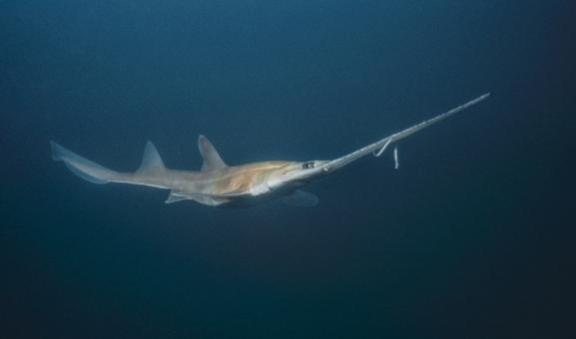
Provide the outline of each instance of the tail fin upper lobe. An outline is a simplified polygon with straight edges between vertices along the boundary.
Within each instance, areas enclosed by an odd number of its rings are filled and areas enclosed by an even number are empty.
[[[83,179],[96,184],[105,184],[114,181],[121,175],[117,172],[106,168],[94,162],[80,156],[65,148],[53,141],[50,142],[53,160],[57,161],[61,161],[76,175]]]

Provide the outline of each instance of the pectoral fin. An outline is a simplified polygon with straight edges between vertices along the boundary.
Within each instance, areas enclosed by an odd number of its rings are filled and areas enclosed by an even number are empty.
[[[202,194],[196,193],[192,194],[176,192],[172,191],[169,196],[165,202],[167,204],[169,204],[186,200],[192,200],[201,204],[211,206],[217,206],[222,204],[228,202],[228,199],[223,198],[215,196],[208,194]]]
[[[319,204],[319,198],[315,195],[311,193],[301,190],[297,190],[292,193],[282,198],[282,202],[288,205],[298,207],[313,207]]]
[[[169,204],[182,201],[185,200],[190,200],[190,197],[184,194],[182,194],[175,192],[171,192],[167,199],[165,201],[166,204]]]

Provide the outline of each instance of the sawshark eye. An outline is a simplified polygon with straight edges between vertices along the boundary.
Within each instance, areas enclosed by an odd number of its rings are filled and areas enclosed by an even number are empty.
[[[312,160],[311,162],[307,162],[302,164],[302,168],[305,169],[309,169],[314,167],[314,163]]]

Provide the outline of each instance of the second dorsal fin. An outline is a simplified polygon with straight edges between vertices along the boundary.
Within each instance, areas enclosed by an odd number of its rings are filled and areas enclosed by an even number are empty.
[[[200,135],[198,139],[198,147],[200,152],[203,159],[202,171],[209,171],[223,168],[227,167],[226,163],[222,159],[215,148],[212,144],[204,135]]]
[[[156,148],[152,142],[147,141],[144,152],[141,164],[137,172],[143,173],[144,172],[156,172],[165,170],[164,164]]]

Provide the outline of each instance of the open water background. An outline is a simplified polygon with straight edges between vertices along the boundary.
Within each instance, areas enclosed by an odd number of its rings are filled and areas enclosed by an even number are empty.
[[[571,1],[323,0],[123,0],[0,0],[0,338],[570,338],[574,336],[574,171],[574,11]],[[78,179],[50,158],[49,140],[55,140],[86,157],[114,169],[129,171],[137,168],[146,139],[154,141],[169,168],[200,168],[195,138],[206,133],[229,164],[275,159],[300,160],[333,158],[458,105],[489,90],[490,100],[400,143],[401,170],[395,172],[390,156],[362,161],[308,188],[322,199],[318,208],[300,209],[274,204],[248,209],[218,210],[188,202],[164,206],[165,192],[136,187],[91,184]]]

